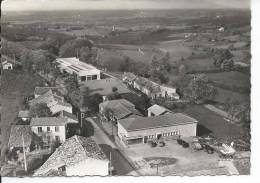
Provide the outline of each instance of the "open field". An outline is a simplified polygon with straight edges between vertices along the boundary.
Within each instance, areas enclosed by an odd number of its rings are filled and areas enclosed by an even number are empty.
[[[215,66],[213,64],[213,59],[208,57],[203,56],[200,58],[189,58],[184,61],[184,62],[187,67],[188,72],[197,72],[195,71],[199,72],[217,70]]]
[[[221,88],[217,88],[218,92],[216,96],[215,97],[214,101],[221,103],[225,103],[229,100],[226,99],[230,99],[232,101],[241,101],[239,102],[249,101],[250,99],[250,94],[243,94],[236,92],[228,90],[223,89]]]
[[[224,120],[223,117],[209,110],[202,106],[198,105],[193,105],[195,106],[190,106],[183,109],[182,112],[183,112],[193,117],[198,120],[198,129],[197,134],[198,136],[211,134],[218,139],[222,139],[227,140],[231,138],[235,138],[240,137],[244,134],[244,132],[243,128],[239,127]]]
[[[180,60],[182,57],[185,58],[189,57],[192,53],[192,51],[188,46],[184,45],[183,40],[175,40],[171,41],[162,41],[158,43],[157,47],[163,51],[166,51],[170,53],[170,57],[172,61]]]
[[[250,76],[244,74],[236,71],[232,71],[230,72],[212,73],[208,73],[207,76],[208,76],[210,80],[219,85],[234,87],[244,88],[246,89],[250,88],[251,84],[250,83]]]

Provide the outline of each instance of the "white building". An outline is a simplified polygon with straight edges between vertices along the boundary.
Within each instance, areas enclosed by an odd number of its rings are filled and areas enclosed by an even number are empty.
[[[197,120],[186,115],[181,113],[168,113],[166,114],[157,116],[149,117],[143,117],[129,118],[123,119],[118,121],[118,136],[121,141],[125,144],[129,145],[134,144],[146,143],[150,140],[163,138],[178,137],[176,136],[187,137],[196,136],[197,128]]]
[[[6,61],[2,62],[3,71],[4,70],[13,70],[13,64],[7,61]]]
[[[167,113],[171,113],[172,112],[168,109],[164,107],[160,106],[156,104],[154,104],[154,105],[150,107],[147,109],[148,113],[148,117],[157,116],[162,115]]]
[[[66,129],[67,121],[69,121],[65,118],[48,117],[45,117],[41,118],[32,118],[31,121],[30,125],[32,130],[37,136],[42,137],[42,139],[47,145],[53,142],[61,143],[65,142],[66,136]]]
[[[70,58],[58,58],[57,57],[56,62],[60,65],[58,66],[62,72],[65,72],[71,74],[76,74],[78,77],[79,82],[82,82],[90,80],[100,80],[101,71],[97,69],[97,68],[93,66],[80,61],[80,60],[74,57]]]
[[[88,138],[75,135],[67,140],[59,147],[56,150],[48,159],[34,174],[34,176],[51,176],[51,175],[55,176],[59,175],[68,176],[92,176],[96,175],[101,176],[105,176],[109,175],[109,162],[106,156],[99,146],[92,138]]]

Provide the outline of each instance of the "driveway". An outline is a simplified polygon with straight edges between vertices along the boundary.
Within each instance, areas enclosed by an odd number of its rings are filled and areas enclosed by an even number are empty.
[[[86,120],[91,124],[93,129],[94,129],[94,134],[93,132],[92,138],[97,142],[108,158],[109,159],[111,152],[111,158],[112,164],[115,170],[114,176],[115,175],[137,175],[133,167],[122,154],[118,149],[117,147],[109,138],[103,131],[95,122],[92,118],[87,118]]]

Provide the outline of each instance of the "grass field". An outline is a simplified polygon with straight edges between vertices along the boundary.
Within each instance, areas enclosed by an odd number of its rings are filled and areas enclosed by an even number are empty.
[[[35,86],[40,86],[44,83],[40,77],[32,74],[25,73],[21,71],[5,71],[1,76],[0,85],[1,83],[0,90],[1,88],[0,95],[0,102],[2,105],[2,109],[1,113],[2,117],[1,122],[1,129],[2,133],[1,140],[2,141],[1,146],[1,158],[3,158],[3,152],[6,147],[7,147],[9,136],[11,124],[12,124],[17,116],[19,110],[22,109],[23,105],[23,97],[26,96],[33,94]]]
[[[236,71],[232,71],[230,72],[212,73],[208,73],[207,75],[211,81],[212,81],[218,84],[227,86],[231,86],[245,88],[250,88],[250,76],[244,74]]]
[[[213,60],[211,58],[207,57],[204,57],[204,56],[200,58],[190,58],[186,60],[184,61],[186,62],[184,62],[187,67],[187,69],[189,72],[198,71],[207,71],[216,70],[216,68],[213,64]]]
[[[238,101],[242,102],[245,101],[249,101],[250,99],[250,95],[248,94],[242,94],[237,92],[229,91],[231,90],[226,90],[221,88],[217,88],[218,92],[218,93],[215,98],[214,101],[221,103],[223,103],[227,102],[228,97],[231,101]]]
[[[202,106],[198,105],[193,105],[195,106],[190,106],[185,108],[181,111],[193,117],[198,120],[198,126],[197,135],[204,135],[211,134],[217,138],[220,139],[226,139],[240,137],[244,134],[244,132],[243,128],[237,126],[226,121],[219,115],[209,110]]]
[[[192,51],[188,46],[184,45],[183,41],[178,40],[174,40],[172,41],[163,41],[158,43],[157,47],[162,50],[164,51],[168,51],[170,54],[171,60],[176,61],[176,60],[180,60],[182,57],[185,58],[189,57],[192,53]]]

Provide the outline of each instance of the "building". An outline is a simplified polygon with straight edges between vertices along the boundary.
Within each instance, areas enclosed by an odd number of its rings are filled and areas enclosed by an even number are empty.
[[[41,137],[43,141],[47,146],[54,142],[57,143],[61,143],[65,142],[66,136],[66,126],[68,122],[69,121],[65,118],[48,117],[45,117],[41,118],[32,118],[30,123],[31,129],[37,136]]]
[[[106,101],[104,102],[99,104],[99,110],[101,114],[106,115],[108,115],[105,113],[108,113],[110,120],[119,121],[117,120],[123,119],[129,117],[133,115],[142,116],[142,115],[136,108],[135,110],[135,105],[128,101],[128,100],[123,99],[120,99],[116,100]]]
[[[81,90],[88,88],[90,95],[98,94],[105,98],[109,96],[114,93],[113,90],[113,88],[116,88],[117,90],[117,94],[123,94],[130,93],[130,91],[125,84],[124,84],[118,79],[113,78],[109,78],[107,79],[97,80],[86,82],[81,86]]]
[[[162,115],[167,113],[171,113],[171,112],[170,110],[165,108],[165,107],[160,106],[156,104],[155,104],[147,109],[148,111],[148,117],[157,116]]]
[[[70,124],[78,124],[78,120],[77,116],[76,116],[73,114],[66,111],[62,111],[59,113],[59,117],[64,118],[68,119],[67,120],[67,123]]]
[[[13,64],[7,61],[3,61],[5,62],[2,62],[2,66],[3,70],[13,70]]]
[[[18,117],[19,118],[23,120],[21,121],[29,121],[31,118],[30,114],[28,110],[21,110],[20,112],[19,110]]]
[[[128,72],[125,72],[123,75],[122,80],[130,86],[133,86],[134,84],[134,82],[137,78],[137,76],[132,73]]]
[[[154,98],[152,99],[157,98],[159,97],[172,99],[179,100],[180,98],[176,91],[176,88],[167,86],[161,85],[150,80],[146,78],[142,77],[138,77],[131,73],[124,73],[123,76],[123,81],[126,83],[130,86],[140,91],[149,97]]]
[[[61,146],[59,146],[56,150],[48,159],[34,174],[34,176],[58,175],[71,176],[89,176],[93,175],[106,176],[109,174],[109,162],[107,158],[104,153],[96,142],[91,138],[87,138],[76,135],[66,140]],[[55,173],[49,173],[53,171]]]
[[[178,136],[185,137],[196,136],[197,126],[197,120],[186,115],[181,113],[169,113],[157,116],[149,117],[143,117],[129,118],[123,119],[118,121],[118,135],[120,140],[125,144],[129,145],[131,144],[146,143],[150,140],[164,138],[168,138],[172,136]]]
[[[11,127],[10,135],[9,139],[8,146],[10,149],[20,150],[22,153],[23,149],[23,140],[24,142],[24,148],[26,152],[30,152],[33,145],[33,136],[34,136],[32,131],[29,125],[14,125],[12,126]]]
[[[80,61],[80,60],[74,57],[70,58],[57,58],[56,61],[59,65],[58,66],[62,73],[63,72],[71,74],[76,74],[79,82],[83,82],[91,80],[100,80],[101,76],[101,71],[97,69],[97,68],[93,66]]]
[[[56,87],[35,87],[34,93],[34,97],[37,98],[40,96],[41,96],[50,91],[52,91],[52,93],[57,95],[58,97],[58,88]]]
[[[32,99],[34,100],[29,101],[29,105],[32,106],[38,104],[45,103],[50,109],[53,115],[58,113],[62,111],[66,111],[70,113],[72,113],[72,105],[66,102],[65,102],[64,98],[55,94],[53,94],[52,90],[48,90],[47,92],[42,95],[36,95],[39,97]]]

